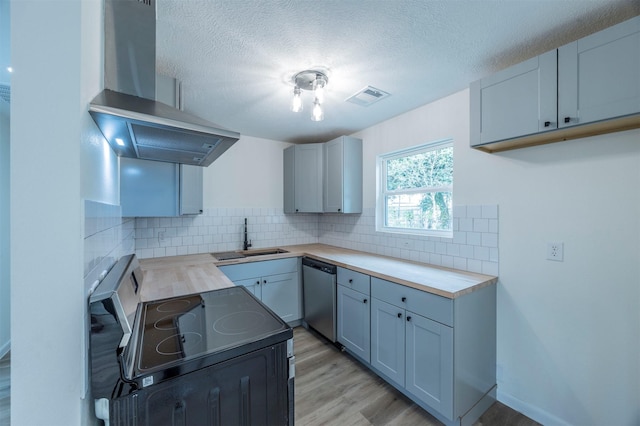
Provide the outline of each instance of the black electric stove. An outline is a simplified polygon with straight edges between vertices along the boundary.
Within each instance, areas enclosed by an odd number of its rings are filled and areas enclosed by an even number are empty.
[[[131,378],[144,386],[201,368],[202,364],[214,364],[227,359],[237,357],[253,351],[292,338],[292,330],[288,325],[243,287],[233,287],[182,297],[178,297],[143,303],[141,308],[137,339],[139,343]]]
[[[122,259],[112,270],[117,277],[107,276],[89,300],[92,324],[91,335],[92,389],[98,417],[110,421],[110,425],[127,424],[135,417],[137,424],[293,424],[293,385],[294,379],[293,332],[287,324],[243,287],[234,287],[154,301],[140,302],[139,297],[142,275],[134,255]]]

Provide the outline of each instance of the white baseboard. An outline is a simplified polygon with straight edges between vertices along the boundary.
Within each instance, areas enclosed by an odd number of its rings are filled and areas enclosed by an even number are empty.
[[[570,426],[570,424],[546,411],[518,399],[510,395],[500,391],[498,386],[497,399],[498,401],[523,414],[535,421],[544,425],[565,426]]]
[[[0,346],[0,358],[4,357],[10,350],[10,340],[9,340]]]

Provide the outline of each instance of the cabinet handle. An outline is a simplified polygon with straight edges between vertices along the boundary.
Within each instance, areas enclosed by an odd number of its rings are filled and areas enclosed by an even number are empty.
[[[411,321],[411,316],[407,316],[406,319],[408,322]]]
[[[545,121],[544,123],[544,127],[549,127],[551,124],[551,122],[549,121]]]
[[[257,280],[256,283],[256,285],[260,285],[260,280]]]
[[[367,299],[364,299],[363,302],[365,305],[367,303]]]
[[[569,123],[573,121],[576,122],[580,121],[577,119],[579,118],[566,117],[564,117],[564,123]]]
[[[265,280],[267,279],[263,280],[263,284],[267,284],[267,280]]]
[[[406,302],[406,297],[402,297],[401,300],[402,302]]]
[[[341,211],[340,207],[337,211],[340,212],[341,212]]]
[[[397,316],[398,318],[402,318],[402,313],[398,313]]]
[[[350,284],[353,283],[353,279],[349,279],[348,281]]]
[[[295,212],[298,212],[299,210],[300,209],[295,209]]]

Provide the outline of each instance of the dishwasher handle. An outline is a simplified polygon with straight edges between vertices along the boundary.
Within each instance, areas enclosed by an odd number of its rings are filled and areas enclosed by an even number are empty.
[[[305,266],[320,270],[321,271],[333,275],[337,274],[337,267],[334,265],[303,256],[302,261],[302,265]]]

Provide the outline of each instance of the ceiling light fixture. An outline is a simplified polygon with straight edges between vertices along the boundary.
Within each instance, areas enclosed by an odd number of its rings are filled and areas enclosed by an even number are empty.
[[[324,118],[324,114],[322,104],[324,101],[324,90],[328,82],[328,77],[324,72],[316,70],[306,70],[298,73],[294,76],[292,80],[294,84],[294,94],[291,106],[291,110],[295,112],[300,112],[303,108],[301,96],[301,90],[313,91],[314,99],[311,117],[312,121],[322,121]]]

